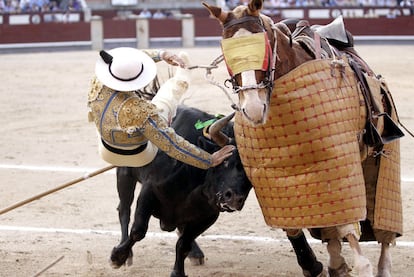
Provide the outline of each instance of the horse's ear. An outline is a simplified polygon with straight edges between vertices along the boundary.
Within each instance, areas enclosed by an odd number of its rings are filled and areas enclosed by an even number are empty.
[[[227,17],[227,13],[223,11],[222,10],[220,7],[208,5],[206,2],[202,2],[202,3],[209,11],[211,16],[216,18],[217,19],[221,22],[224,23],[224,22]]]
[[[263,4],[263,0],[251,0],[248,5],[249,11],[250,11],[252,15],[258,15],[261,10],[262,10]]]

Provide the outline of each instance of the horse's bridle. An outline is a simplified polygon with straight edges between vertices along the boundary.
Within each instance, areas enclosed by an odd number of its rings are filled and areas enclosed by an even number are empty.
[[[277,49],[276,31],[272,31],[274,32],[274,46],[272,52],[273,52],[268,63],[268,67],[265,74],[265,78],[259,84],[246,86],[242,86],[238,85],[236,80],[235,75],[225,81],[225,83],[230,82],[233,88],[233,92],[237,94],[242,91],[254,89],[260,89],[267,88],[269,97],[273,89],[274,75],[276,61]],[[259,16],[254,16],[248,15],[250,16],[245,16],[241,18],[233,19],[223,25],[223,31],[233,26],[251,21],[255,22],[261,26],[263,32],[267,34],[262,18]]]

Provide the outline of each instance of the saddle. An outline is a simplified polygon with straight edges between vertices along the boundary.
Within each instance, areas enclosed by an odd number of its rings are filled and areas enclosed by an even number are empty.
[[[354,41],[353,37],[351,33],[345,29],[345,26],[341,15],[334,20],[330,23],[326,25],[314,25],[310,28],[315,32],[316,32],[321,36],[327,39],[330,44],[336,48],[341,49],[354,46]]]
[[[315,58],[340,58],[344,56],[353,70],[357,79],[364,98],[367,111],[366,123],[363,138],[365,144],[371,147],[379,148],[383,145],[391,142],[404,136],[404,134],[392,118],[396,118],[399,123],[393,99],[383,78],[379,75],[375,75],[368,65],[359,55],[354,48],[354,41],[351,33],[345,29],[342,17],[339,17],[331,23],[323,26],[318,25],[310,26],[309,22],[305,20],[298,20],[295,29],[291,35],[291,39],[299,43],[309,54]]]

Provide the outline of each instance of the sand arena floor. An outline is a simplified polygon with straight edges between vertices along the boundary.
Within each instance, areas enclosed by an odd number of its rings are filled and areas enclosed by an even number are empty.
[[[0,209],[82,176],[87,172],[106,166],[98,157],[95,130],[93,125],[87,121],[86,99],[97,53],[93,51],[0,55],[1,88],[0,117],[2,132],[0,139]],[[110,171],[28,204],[0,216],[0,276],[31,276],[62,256],[62,260],[45,272],[42,276],[169,276],[175,256],[176,234],[160,232],[157,220],[151,219],[148,237],[134,246],[134,265],[115,270],[109,266],[108,261],[111,250],[118,242],[120,237],[116,207],[118,203],[114,172]],[[187,262],[186,269],[188,276],[252,277],[289,276],[300,276],[301,272],[298,266],[293,252],[282,231],[271,229],[265,224],[253,192],[252,191],[242,212],[221,215],[217,223],[213,226],[198,240],[206,255],[206,265],[194,266]],[[412,77],[414,65],[414,46],[362,45],[356,48],[377,73],[385,77],[393,94],[401,120],[405,126],[414,131],[413,103],[414,84]],[[401,140],[402,186],[404,210],[404,234],[392,250],[394,268],[392,276],[401,277],[411,275],[414,270],[414,217],[414,149],[414,138],[407,136]],[[185,103],[212,112],[229,113],[231,103],[221,90],[205,81],[203,69],[196,69],[193,74],[190,97]],[[193,65],[207,65],[221,53],[217,47],[184,49],[191,54]],[[379,253],[379,247],[375,244],[362,243],[363,250],[375,266]],[[326,246],[313,240],[313,247],[318,257],[326,263],[327,257]],[[223,81],[227,74],[223,65],[213,73],[218,81]],[[166,78],[168,68],[165,63],[158,63],[162,77]],[[343,250],[348,261],[352,264],[352,254],[346,244]],[[177,52],[183,49],[171,49]]]

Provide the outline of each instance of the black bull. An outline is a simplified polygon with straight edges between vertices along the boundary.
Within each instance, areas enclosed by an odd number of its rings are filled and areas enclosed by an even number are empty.
[[[154,161],[147,166],[138,168],[126,167],[117,167],[117,187],[120,200],[118,209],[122,235],[120,244],[113,249],[111,256],[112,266],[117,267],[123,265],[132,254],[132,248],[135,242],[142,240],[146,234],[150,217],[153,216],[159,219],[161,230],[168,231],[178,230],[179,236],[176,245],[176,259],[171,276],[185,276],[184,267],[184,260],[191,252],[202,260],[203,254],[196,244],[195,239],[217,221],[220,212],[241,210],[252,186],[245,173],[238,153],[236,148],[231,157],[218,166],[207,170],[202,170],[180,162],[159,151]],[[214,116],[193,108],[179,107],[177,114],[172,124],[177,133],[192,143],[211,153],[218,150],[220,146],[204,136],[202,129],[198,130],[194,127],[197,121],[204,122],[214,118]],[[142,186],[137,201],[134,222],[128,235],[131,210],[130,208],[134,198],[134,191],[138,181]],[[229,138],[234,138],[233,125],[230,121],[222,130]],[[234,139],[229,141],[234,144]]]

